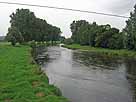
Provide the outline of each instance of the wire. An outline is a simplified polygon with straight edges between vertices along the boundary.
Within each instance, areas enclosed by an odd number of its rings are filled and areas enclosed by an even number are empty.
[[[22,3],[10,2],[0,2],[1,4],[5,4],[18,5],[32,6],[36,7],[49,8],[57,9],[70,11],[74,11],[78,12],[89,13],[101,15],[109,16],[116,17],[124,18],[128,18],[130,17],[119,15],[113,14],[98,12],[90,11],[84,10],[74,9],[68,8],[64,8],[52,6],[41,5],[27,4]]]

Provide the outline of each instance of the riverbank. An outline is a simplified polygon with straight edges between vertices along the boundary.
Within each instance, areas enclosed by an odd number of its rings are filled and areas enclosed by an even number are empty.
[[[98,48],[87,46],[82,46],[78,44],[74,44],[70,45],[62,45],[62,47],[63,47],[75,50],[77,49],[81,51],[88,51],[92,52],[106,55],[111,56],[126,57],[136,58],[136,52],[134,51],[130,51],[125,49],[117,50],[108,49],[102,48]]]
[[[45,74],[41,72],[39,66],[36,64],[34,62],[30,52],[31,50],[31,48],[27,46],[20,46],[13,47],[7,43],[0,43],[0,102],[67,102],[68,100],[62,96],[59,90],[59,89],[52,85],[49,85],[48,78]]]

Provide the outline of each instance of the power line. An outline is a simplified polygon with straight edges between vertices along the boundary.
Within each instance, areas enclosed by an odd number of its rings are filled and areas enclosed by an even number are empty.
[[[28,4],[23,3],[9,2],[0,2],[1,4],[5,4],[18,5],[31,6],[37,7],[48,8],[58,9],[62,10],[73,11],[86,13],[90,13],[95,14],[108,16],[117,17],[124,18],[128,18],[130,17],[120,15],[112,14],[99,12],[91,11],[84,10],[74,9],[68,8],[64,8],[53,6],[40,5]]]

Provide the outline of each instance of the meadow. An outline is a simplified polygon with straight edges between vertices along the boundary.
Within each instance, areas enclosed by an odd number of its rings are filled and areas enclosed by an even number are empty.
[[[60,90],[53,85],[49,85],[48,76],[47,78],[46,74],[41,71],[40,68],[35,62],[32,57],[30,52],[31,52],[32,49],[28,46],[18,45],[14,47],[12,46],[8,43],[0,43],[0,102],[67,102],[68,100],[62,96]]]

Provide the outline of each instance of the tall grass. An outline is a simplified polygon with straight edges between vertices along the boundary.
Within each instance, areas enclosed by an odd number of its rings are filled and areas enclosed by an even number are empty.
[[[21,46],[13,47],[11,46],[7,43],[0,43],[0,102],[68,102],[66,101],[68,100],[61,96],[59,89],[52,85],[49,85],[48,81],[48,77],[40,70],[39,66],[34,63],[30,53],[31,48],[27,46]]]

